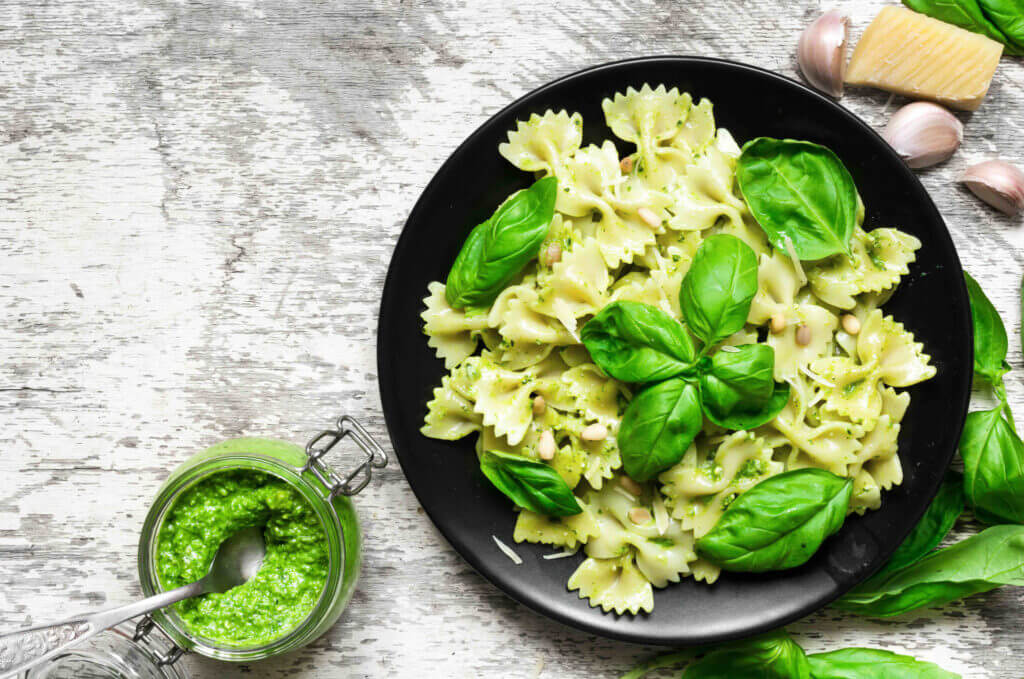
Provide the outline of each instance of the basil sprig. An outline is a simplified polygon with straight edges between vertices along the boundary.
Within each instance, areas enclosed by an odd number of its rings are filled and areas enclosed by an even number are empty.
[[[824,653],[810,654],[807,658],[812,679],[960,679],[961,675],[946,671],[932,663],[886,650],[854,647]]]
[[[801,260],[816,260],[840,253],[850,254],[850,240],[857,222],[858,196],[852,177],[836,154],[826,147],[806,141],[761,137],[744,144],[737,168],[737,183],[753,215],[775,248],[788,253],[787,237],[792,243],[792,248]]]
[[[1017,433],[1003,383],[1003,375],[1010,369],[1006,362],[1007,336],[1002,320],[976,281],[965,273],[972,315],[975,352],[974,365],[975,373],[990,383],[1000,403],[992,410],[971,412],[966,418],[960,442],[960,453],[964,463],[964,487],[967,499],[978,518],[988,523],[1011,522],[1024,523],[1024,445]]]
[[[915,563],[934,550],[950,531],[964,509],[963,479],[960,474],[950,471],[942,483],[938,492],[926,510],[922,518],[881,569],[872,577],[877,578]]]
[[[630,301],[619,301],[606,306],[582,328],[581,338],[594,360],[607,374],[621,381],[639,383],[654,382],[676,376],[693,365],[697,355],[694,343],[686,329],[665,312],[653,306]]]
[[[549,516],[567,516],[581,513],[582,510],[568,485],[554,469],[546,464],[526,458],[497,451],[484,451],[480,459],[481,471],[497,488],[521,508]]]
[[[986,36],[1003,44],[1007,55],[1024,55],[1024,8],[1018,0],[903,0],[904,4],[911,9],[931,17]]]
[[[988,591],[1004,585],[1024,585],[1024,525],[1001,525],[991,527],[951,546],[936,551],[910,566],[880,577],[874,577],[852,590],[834,604],[839,609],[877,617],[892,617],[927,606],[938,606],[960,598]]]
[[[746,640],[708,647],[699,647],[666,653],[644,661],[622,676],[621,679],[641,679],[654,670],[680,666],[702,656],[682,674],[682,679],[726,679],[756,677],[768,679],[960,679],[960,675],[943,670],[932,663],[886,650],[856,647],[808,655],[785,630],[777,630]]]
[[[825,470],[806,468],[784,473],[765,479],[738,497],[726,510],[712,529],[696,542],[696,550],[699,555],[726,570],[746,572],[760,572],[792,568],[803,564],[816,552],[826,538],[838,531],[845,519],[853,487],[852,479],[840,477]]]
[[[449,273],[446,284],[446,297],[450,305],[456,308],[489,306],[503,289],[537,253],[548,232],[553,215],[558,181],[553,177],[544,177],[528,188],[511,195],[488,220],[475,227],[467,238]]]
[[[647,481],[679,461],[703,425],[703,416],[726,429],[752,429],[774,418],[789,400],[789,386],[774,384],[774,350],[766,344],[743,345],[709,355],[720,341],[743,328],[758,284],[756,256],[751,248],[734,236],[719,234],[704,240],[679,288],[683,324],[653,306],[621,300],[608,305],[582,328],[581,337],[595,363],[611,376],[624,381],[648,385],[627,405],[617,438],[625,472],[636,481]],[[697,350],[691,332],[702,342]]]
[[[641,482],[649,480],[678,461],[699,432],[703,422],[698,391],[693,384],[681,378],[674,378],[649,387],[638,394],[630,403],[621,421],[618,438],[618,442],[624,467],[630,477]]]

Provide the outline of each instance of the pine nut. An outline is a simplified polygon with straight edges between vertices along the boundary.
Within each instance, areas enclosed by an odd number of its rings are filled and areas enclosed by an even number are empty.
[[[657,215],[650,209],[646,207],[642,207],[638,209],[637,213],[640,218],[649,225],[653,227],[661,226],[661,221]]]
[[[787,325],[785,314],[777,313],[771,316],[770,321],[769,328],[772,334],[779,334],[784,331]]]
[[[544,251],[544,263],[549,266],[561,261],[562,255],[562,249],[560,243],[550,243]]]
[[[545,430],[541,435],[538,444],[538,452],[541,459],[546,461],[554,458],[556,450],[556,443],[553,434],[550,430]]]
[[[532,405],[532,412],[538,416],[543,415],[546,410],[546,401],[542,395],[537,395],[534,399]]]
[[[841,322],[843,329],[850,335],[857,335],[860,331],[861,325],[858,319],[851,314],[847,314],[842,317]]]
[[[620,169],[622,172],[627,174],[632,172],[634,165],[634,161],[631,155],[623,158],[620,162]]]
[[[580,438],[586,441],[600,441],[605,439],[608,435],[608,431],[606,426],[600,423],[596,423],[588,426],[583,429],[580,434]]]
[[[629,510],[628,515],[631,521],[636,524],[643,524],[651,521],[652,517],[650,513],[646,508],[640,507],[635,507]]]
[[[627,476],[621,476],[619,482],[624,490],[635,496],[640,496],[643,492],[643,487],[635,481]]]
[[[809,345],[812,337],[811,330],[807,325],[799,325],[796,331],[795,336],[796,345],[805,346]]]

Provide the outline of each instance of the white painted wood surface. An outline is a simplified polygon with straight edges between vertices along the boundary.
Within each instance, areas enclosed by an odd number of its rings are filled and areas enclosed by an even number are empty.
[[[135,550],[140,524],[159,482],[186,456],[220,439],[246,434],[301,441],[341,411],[357,416],[385,440],[374,367],[376,314],[389,257],[406,215],[430,177],[461,139],[507,102],[560,75],[607,60],[672,52],[727,57],[795,76],[794,47],[801,28],[825,7],[813,2],[523,0],[479,2],[220,0],[6,0],[0,4],[0,436],[0,620],[5,630],[137,597]],[[594,638],[543,619],[506,598],[463,563],[424,516],[395,463],[358,500],[366,535],[365,572],[349,611],[327,635],[303,651],[243,669],[187,656],[182,662],[195,676],[328,677],[613,677],[653,650]],[[968,116],[964,149],[948,163],[920,175],[946,218],[963,259],[995,301],[1011,329],[1011,363],[1021,369],[1017,292],[1024,263],[1021,221],[997,216],[953,182],[968,162],[998,154],[1024,164],[1024,64],[1005,57],[982,110]],[[1023,590],[1006,589],[896,622],[873,622],[827,611],[791,627],[810,651],[864,644],[917,654],[971,677],[1019,678],[1024,672]],[[841,102],[877,127],[887,119],[885,94],[855,91]],[[858,0],[848,6],[857,36],[884,1]],[[1024,414],[1021,371],[1008,377],[1015,405]]]

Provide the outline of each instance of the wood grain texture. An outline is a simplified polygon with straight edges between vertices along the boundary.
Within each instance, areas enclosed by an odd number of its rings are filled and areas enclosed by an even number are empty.
[[[5,327],[0,337],[0,622],[7,629],[137,597],[135,550],[140,524],[160,482],[186,456],[220,439],[244,434],[302,441],[342,411],[354,415],[385,441],[374,367],[376,316],[388,260],[406,215],[438,166],[464,137],[510,100],[556,77],[604,61],[647,54],[698,54],[736,59],[795,76],[795,43],[804,24],[827,7],[811,2],[529,0],[473,2],[222,0],[5,0],[0,7],[0,298]],[[301,652],[246,668],[187,657],[181,662],[196,676],[239,677],[613,677],[653,650],[594,638],[543,619],[506,598],[467,566],[431,526],[394,463],[358,500],[366,536],[365,571],[344,619],[321,639]],[[954,180],[970,161],[999,155],[1024,164],[1024,64],[1004,57],[989,97],[976,114],[959,114],[967,124],[963,149],[948,163],[922,173],[964,259],[1012,328],[1011,363],[1021,369],[1017,292],[1024,263],[1022,220],[1002,217],[975,200]],[[1020,679],[1024,638],[1019,620],[1024,591],[1008,588],[898,621],[871,622],[827,610],[790,628],[811,651],[866,644],[916,654],[970,677]],[[878,128],[899,103],[878,92],[856,91],[841,103]],[[847,4],[858,36],[884,0],[855,0]],[[1008,376],[1014,404],[1024,413],[1024,370]]]

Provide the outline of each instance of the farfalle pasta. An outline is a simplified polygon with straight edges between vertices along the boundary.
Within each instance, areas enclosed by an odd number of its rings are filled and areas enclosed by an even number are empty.
[[[522,171],[557,179],[553,219],[535,257],[485,308],[456,308],[448,301],[444,282],[430,283],[422,317],[428,342],[449,371],[427,405],[423,435],[448,441],[476,434],[478,455],[511,454],[546,465],[573,492],[579,513],[557,516],[521,508],[510,520],[514,540],[584,552],[585,558],[567,583],[592,605],[621,614],[653,610],[655,590],[687,577],[713,584],[720,567],[698,555],[695,546],[737,498],[764,480],[792,470],[815,468],[854,480],[849,512],[862,512],[880,507],[885,491],[903,480],[896,440],[911,397],[898,390],[929,379],[936,371],[910,332],[880,308],[913,263],[920,241],[892,227],[864,231],[861,207],[847,253],[801,263],[792,248],[775,247],[751,213],[736,181],[740,148],[726,130],[715,127],[711,103],[670,88],[642,86],[602,102],[606,125],[620,141],[582,146],[582,116],[566,111],[535,114],[512,130],[498,152]],[[623,416],[638,388],[607,376],[580,341],[583,325],[611,303],[642,303],[680,320],[680,286],[703,242],[719,233],[736,237],[752,250],[757,260],[757,286],[744,327],[716,345],[725,350],[762,343],[774,350],[773,379],[788,389],[788,400],[770,420],[749,430],[731,431],[705,420],[702,428],[676,463],[642,484],[625,474],[618,438]]]

